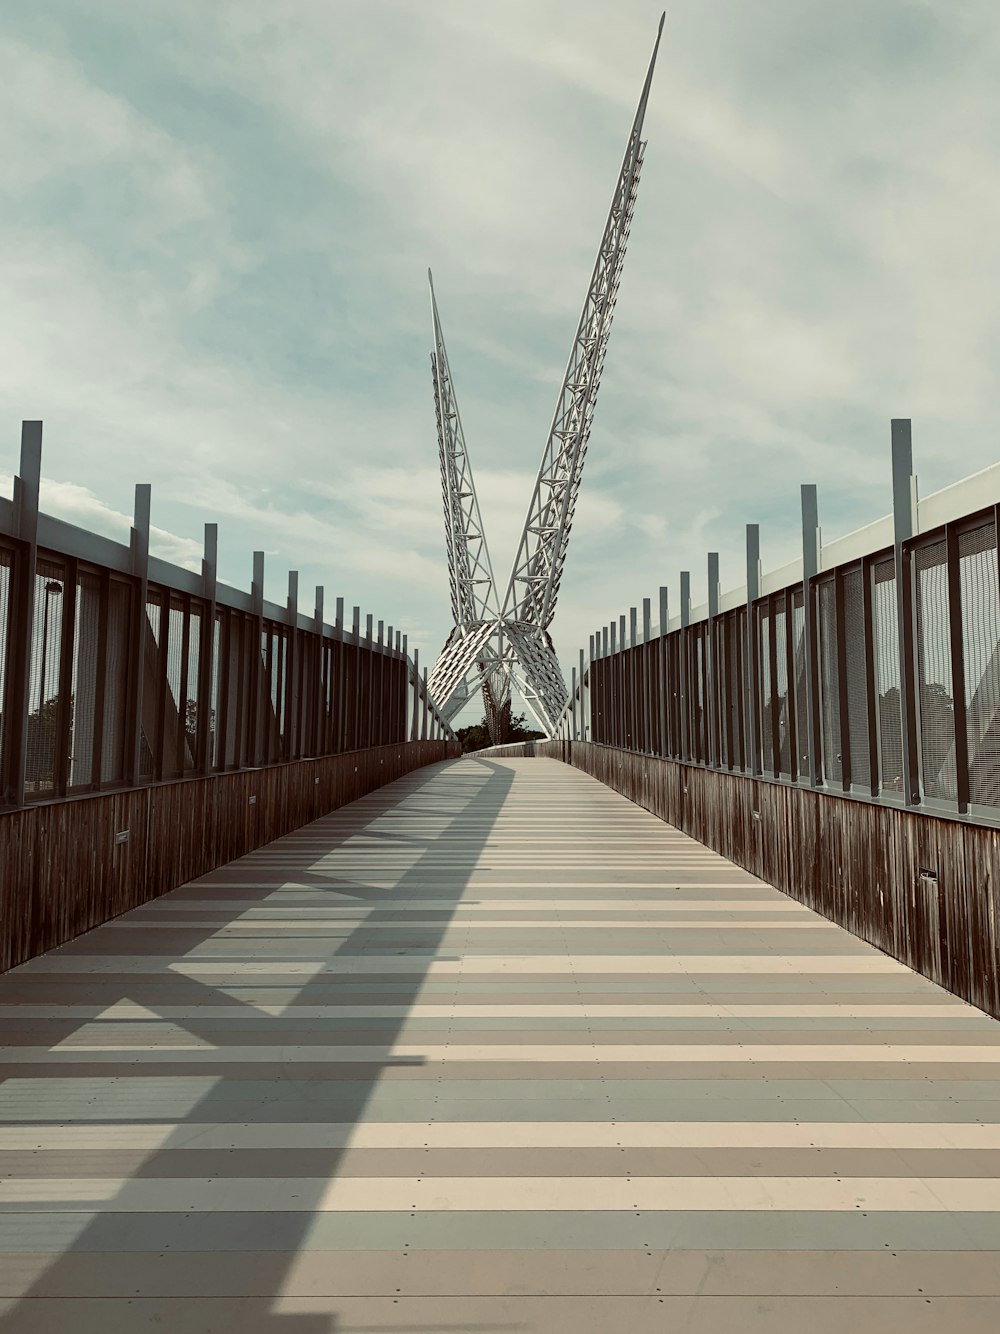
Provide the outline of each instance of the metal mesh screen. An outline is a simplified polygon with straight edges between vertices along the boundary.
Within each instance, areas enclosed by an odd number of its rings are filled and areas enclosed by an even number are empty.
[[[767,772],[774,770],[774,756],[772,743],[771,715],[773,696],[770,662],[770,639],[772,631],[772,622],[769,605],[765,603],[755,607],[755,617],[758,630],[755,649],[759,660],[759,693],[757,709],[759,720],[761,744],[761,759],[763,770]]]
[[[190,613],[188,639],[187,666],[183,706],[183,723],[184,745],[183,764],[186,772],[197,767],[198,748],[199,706],[199,677],[201,661],[201,641],[203,614],[200,607],[192,607]]]
[[[164,778],[179,776],[183,771],[183,760],[178,744],[182,689],[187,660],[184,648],[186,618],[183,603],[177,596],[171,598],[163,614],[166,625],[166,682],[161,684],[161,689],[165,687],[165,694],[162,702],[163,714],[163,774]]]
[[[890,555],[874,564],[873,618],[875,686],[878,727],[880,786],[884,791],[903,793],[903,763],[900,684],[899,632],[894,557]]]
[[[131,591],[128,585],[112,580],[109,586],[108,622],[105,671],[105,698],[101,755],[101,783],[113,784],[123,781],[124,767],[125,720],[128,694],[127,670],[130,622]]]
[[[71,695],[73,704],[71,722],[69,786],[73,788],[91,785],[94,780],[96,727],[98,709],[100,641],[100,618],[102,594],[101,579],[97,574],[81,571],[77,578]]]
[[[803,589],[799,587],[793,591],[792,606],[792,627],[796,732],[795,739],[797,750],[799,774],[806,771],[809,759],[809,752],[806,663],[805,616]]]
[[[745,738],[745,715],[746,705],[743,666],[745,655],[745,609],[733,612],[729,621],[731,681],[732,696],[731,705],[733,724],[734,767],[742,770],[746,763]]]
[[[238,710],[239,706],[239,673],[241,620],[237,613],[229,610],[226,620],[226,633],[223,643],[224,664],[226,668],[222,707],[225,721],[221,726],[224,732],[222,740],[224,768],[236,764]]]
[[[89,790],[179,778],[208,768],[227,769],[380,745],[403,733],[409,689],[405,665],[383,652],[382,631],[348,647],[313,629],[294,631],[286,624],[266,622],[261,637],[257,618],[227,604],[217,605],[210,635],[206,623],[208,604],[183,586],[144,585],[95,559],[43,549],[31,565],[21,566],[20,547],[0,544],[0,778],[3,802],[56,798]],[[634,648],[626,680],[634,694],[632,711],[615,722],[626,725],[636,745],[646,720],[645,680],[639,669],[640,648]],[[705,684],[698,674],[692,682],[699,725],[704,727]],[[437,722],[424,723],[425,735],[435,734]],[[23,589],[14,576],[30,581]]]
[[[285,635],[280,629],[276,629],[273,634],[274,645],[271,684],[271,700],[275,729],[280,742],[284,739],[286,713],[287,667],[287,640]]]
[[[32,795],[51,795],[55,789],[57,748],[60,744],[60,660],[63,636],[63,596],[65,592],[65,578],[62,566],[44,559],[38,559],[34,582],[34,605],[29,682],[26,746],[25,791]]]
[[[945,540],[918,547],[915,552],[916,602],[917,686],[921,767],[924,792],[928,796],[946,799],[956,797],[956,783],[948,590]]]
[[[788,666],[787,617],[784,605],[778,605],[773,610],[773,632],[775,641],[776,669],[771,707],[778,715],[778,741],[777,768],[780,774],[790,774],[790,726],[788,702]]]
[[[700,627],[695,630],[695,651],[693,655],[694,679],[691,695],[692,699],[692,752],[700,760],[707,760],[706,735],[706,706],[704,685],[705,651],[704,628]]]
[[[209,753],[211,766],[216,769],[220,764],[220,735],[219,716],[220,694],[220,648],[222,617],[222,612],[217,610],[212,635],[211,690],[209,717]]]
[[[868,726],[866,667],[866,634],[864,600],[864,572],[859,568],[845,572],[842,581],[844,604],[844,629],[846,645],[846,686],[850,755],[850,772],[852,789],[870,789],[871,779]]]
[[[973,804],[1000,807],[1000,593],[995,529],[992,522],[959,535],[958,542],[969,763],[970,798]]]
[[[10,590],[12,573],[12,553],[5,549],[0,549],[0,765],[4,761],[4,721],[6,706],[6,666],[11,635],[10,628],[11,604]]]
[[[739,767],[744,771],[750,767],[748,760],[749,752],[746,709],[747,697],[747,608],[744,606],[737,609],[734,616],[735,641],[734,646],[735,686],[734,697],[736,721],[735,733]]]
[[[145,623],[143,627],[143,668],[142,714],[140,732],[139,778],[148,781],[154,777],[159,749],[157,726],[160,693],[163,687],[159,677],[159,648],[162,630],[162,610],[158,593],[150,591],[147,599]]]
[[[717,625],[720,676],[718,696],[719,700],[719,723],[722,763],[730,768],[735,764],[731,713],[733,697],[732,640],[732,615],[728,613],[719,618]]]
[[[840,736],[840,708],[838,676],[836,609],[836,587],[833,579],[827,579],[818,585],[818,670],[824,776],[827,783],[841,783],[843,778]]]
[[[283,755],[283,733],[285,721],[286,663],[287,640],[281,627],[267,626],[262,633],[262,650],[264,658],[267,683],[262,702],[267,752],[274,760]]]

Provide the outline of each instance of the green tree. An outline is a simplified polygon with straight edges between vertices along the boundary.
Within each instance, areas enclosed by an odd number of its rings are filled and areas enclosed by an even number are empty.
[[[463,753],[469,753],[489,747],[492,743],[484,715],[478,723],[456,730],[456,736],[462,742]],[[517,742],[544,738],[544,733],[530,728],[525,713],[510,719],[509,742]]]
[[[60,744],[59,731],[59,699],[55,696],[43,702],[37,710],[28,714],[26,722],[26,753],[25,782],[29,791],[39,792],[52,790],[55,780],[56,759]],[[68,756],[69,739],[72,735],[75,697],[70,696],[67,705],[64,736],[62,740]]]

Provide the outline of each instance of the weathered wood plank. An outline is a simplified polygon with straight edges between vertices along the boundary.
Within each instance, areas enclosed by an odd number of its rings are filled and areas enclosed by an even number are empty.
[[[0,969],[8,969],[254,849],[421,766],[458,755],[458,743],[424,741],[399,743],[304,761],[41,804],[0,813]],[[127,842],[116,843],[116,835],[127,831]]]
[[[504,755],[533,754],[561,759],[584,771],[771,884],[995,1017],[1000,1017],[1000,938],[997,897],[1000,880],[1000,830],[912,811],[873,804],[807,788],[762,781],[587,742],[554,741],[502,748]],[[921,886],[921,870],[936,874],[936,888]]]

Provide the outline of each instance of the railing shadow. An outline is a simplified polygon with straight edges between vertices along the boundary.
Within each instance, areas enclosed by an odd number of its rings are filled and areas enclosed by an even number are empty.
[[[266,1046],[350,1044],[386,1048],[379,1060],[340,1061],[164,1060],[145,1050],[133,1065],[103,1060],[100,1047],[81,1062],[52,1047],[70,1040],[94,1018],[26,1019],[7,1025],[9,1038],[49,1049],[51,1058],[18,1067],[16,1046],[6,1058],[5,1084],[28,1077],[32,1111],[22,1123],[33,1128],[68,1122],[58,1109],[93,1101],[77,1125],[172,1126],[155,1151],[129,1155],[127,1133],[101,1157],[87,1150],[87,1167],[123,1181],[117,1208],[97,1205],[79,1231],[73,1232],[73,1202],[45,1198],[45,1212],[32,1212],[30,1197],[12,1223],[34,1233],[33,1252],[59,1254],[28,1279],[16,1305],[8,1306],[4,1328],[14,1334],[39,1330],[35,1298],[60,1298],[60,1314],[44,1321],[49,1334],[85,1328],[73,1295],[128,1297],[138,1328],[169,1298],[194,1295],[171,1290],[170,1274],[184,1274],[183,1256],[250,1253],[253,1291],[261,1300],[240,1317],[241,1334],[350,1334],[363,1326],[342,1323],[336,1313],[280,1313],[267,1309],[283,1289],[318,1216],[324,1191],[339,1174],[348,1144],[320,1149],[256,1149],[207,1152],[205,1176],[299,1178],[312,1199],[293,1212],[246,1209],[127,1210],[128,1193],[135,1182],[199,1176],[191,1145],[201,1126],[318,1124],[352,1128],[364,1121],[375,1088],[408,1076],[415,1063],[390,1054],[439,950],[512,783],[513,771],[486,761],[448,762],[413,773],[129,915],[89,933],[58,952],[87,959],[162,955],[165,967],[157,973],[45,971],[44,961],[33,961],[0,979],[0,1005],[57,1006],[71,995],[75,1004],[107,1008],[119,1002],[141,1005],[150,1015],[135,1026],[181,1024],[194,1041],[219,1050],[251,1042]],[[233,900],[235,922],[248,899],[262,905],[283,881],[368,905],[367,916],[325,954],[327,965],[298,987],[259,980],[248,970],[240,987],[200,982],[170,967],[182,945],[188,962],[216,940],[203,962],[239,967],[240,957],[227,960],[217,919],[202,926],[154,927],[169,903]],[[335,868],[359,835],[382,837],[414,855],[409,865],[377,877],[382,887]],[[394,1006],[396,1014],[361,1020],[331,1036],[300,1030],[295,1010],[344,1004]],[[414,933],[393,901],[420,896],[446,902]],[[129,1273],[139,1255],[164,1260],[162,1280]],[[50,1156],[57,1176],[71,1176],[72,1157],[71,1151]],[[379,972],[377,960],[391,954],[413,966]],[[337,964],[369,957],[373,970],[348,971]],[[6,1169],[15,1177],[32,1162],[27,1150]],[[216,1005],[231,1011],[223,1022],[197,1010]],[[211,1272],[200,1266],[203,1293],[214,1295]],[[267,1016],[258,1007],[270,995],[282,1014]],[[313,935],[312,961],[325,958],[321,940]],[[298,934],[287,927],[274,933],[286,946]],[[245,1031],[231,1024],[233,1006],[247,1022]],[[302,842],[320,841],[311,862]],[[466,1331],[511,1328],[492,1324],[462,1327]],[[181,1021],[170,1011],[189,1006]],[[353,811],[358,824],[345,829]]]

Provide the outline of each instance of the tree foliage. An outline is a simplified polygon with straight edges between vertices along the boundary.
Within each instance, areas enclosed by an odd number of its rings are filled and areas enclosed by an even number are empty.
[[[469,753],[483,749],[492,745],[485,714],[478,723],[462,728],[456,729],[456,736],[462,742],[463,753]],[[530,728],[525,713],[511,718],[510,723],[509,742],[517,742],[544,738],[544,733]]]

